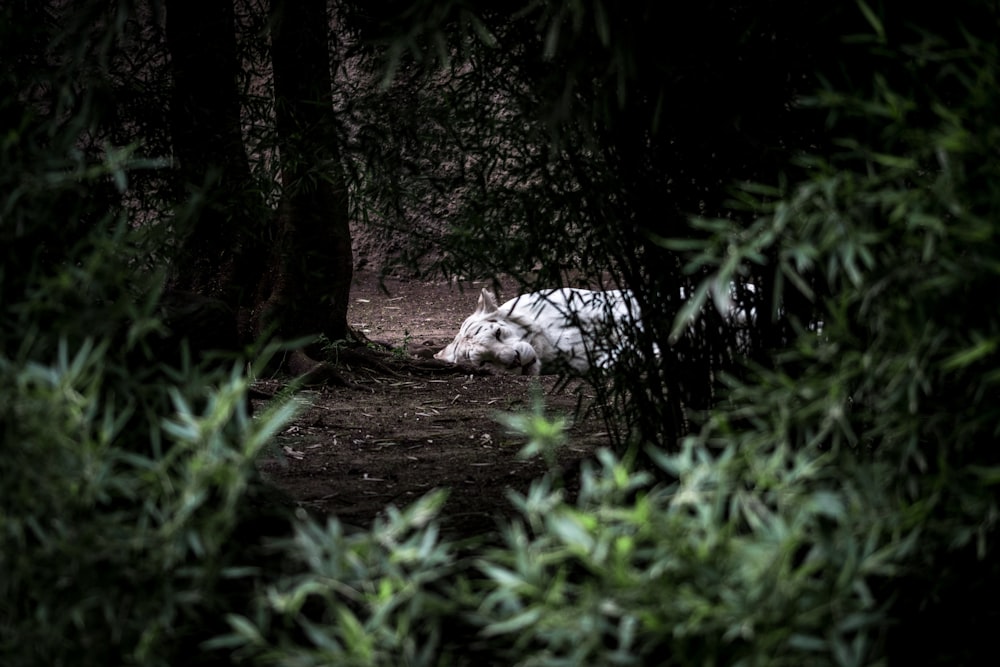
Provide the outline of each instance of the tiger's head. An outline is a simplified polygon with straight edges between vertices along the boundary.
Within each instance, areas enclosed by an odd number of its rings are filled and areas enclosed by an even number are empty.
[[[479,297],[476,311],[464,321],[454,340],[434,356],[437,359],[453,363],[511,371],[517,371],[526,375],[538,375],[542,364],[534,348],[530,344],[531,332],[525,327],[510,319],[498,307],[492,294],[483,288]]]

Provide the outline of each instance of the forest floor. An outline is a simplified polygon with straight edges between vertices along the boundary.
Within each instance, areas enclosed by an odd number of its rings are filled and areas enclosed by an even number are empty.
[[[462,321],[474,311],[479,289],[489,283],[415,280],[383,278],[369,269],[355,272],[348,323],[374,341],[383,343],[391,350],[377,357],[382,367],[340,365],[353,387],[326,386],[304,390],[300,397],[305,406],[278,437],[274,447],[257,465],[266,479],[287,493],[297,504],[315,513],[332,515],[349,525],[366,528],[389,504],[402,508],[437,487],[451,490],[441,518],[447,532],[462,536],[495,529],[498,518],[514,514],[507,490],[527,491],[531,481],[546,471],[542,459],[520,459],[518,453],[526,441],[497,421],[497,414],[531,410],[536,391],[542,394],[547,415],[568,417],[569,443],[560,453],[559,464],[566,472],[567,489],[573,492],[579,462],[610,441],[600,416],[576,410],[592,406],[593,392],[579,381],[561,382],[554,376],[484,375],[460,373],[454,367],[436,368],[424,361],[454,338]],[[517,294],[513,283],[501,281],[501,301]],[[281,387],[276,381],[260,380],[257,387],[271,393]]]

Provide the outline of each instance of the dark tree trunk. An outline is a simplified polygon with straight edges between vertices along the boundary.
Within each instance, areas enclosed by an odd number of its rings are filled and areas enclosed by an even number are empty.
[[[174,288],[220,298],[235,312],[247,303],[242,289],[255,286],[261,261],[259,257],[265,214],[261,199],[251,191],[251,175],[241,133],[240,96],[237,81],[239,66],[236,49],[234,12],[232,0],[167,0],[166,5],[166,36],[171,59],[173,86],[170,119],[178,179],[179,201],[189,197],[189,191],[206,193],[204,207],[187,222],[171,282]]]
[[[204,192],[204,204],[185,229],[170,285],[175,290],[219,298],[238,315],[243,342],[268,334],[288,340],[323,334],[332,342],[348,338],[347,310],[353,267],[346,187],[333,120],[326,0],[271,1],[271,35],[277,131],[283,193],[277,217],[266,211],[260,198],[253,194],[250,170],[242,135],[234,10],[232,0],[167,0],[166,32],[174,80],[170,118],[178,176],[179,200],[190,196],[184,191]],[[287,369],[296,375],[315,369],[308,350],[286,357]]]
[[[261,325],[276,325],[277,332],[285,339],[321,334],[331,341],[345,340],[348,335],[347,310],[353,266],[346,185],[335,133],[330,74],[329,25],[325,0],[272,0],[271,34],[279,152],[283,193],[278,219],[278,238],[269,263],[267,295],[261,315]]]

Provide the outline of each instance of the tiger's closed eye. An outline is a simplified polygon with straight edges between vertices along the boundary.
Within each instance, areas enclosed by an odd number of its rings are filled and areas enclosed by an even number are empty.
[[[503,336],[503,330],[499,329],[498,328],[495,332],[495,336],[498,341],[501,341]]]

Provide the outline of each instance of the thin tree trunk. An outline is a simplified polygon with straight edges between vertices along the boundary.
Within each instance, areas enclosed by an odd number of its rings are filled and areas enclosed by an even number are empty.
[[[262,202],[251,190],[251,176],[241,132],[240,97],[237,81],[239,66],[236,50],[234,9],[231,0],[167,0],[166,5],[166,36],[171,59],[173,87],[170,115],[180,201],[190,196],[188,191],[205,191],[204,206],[191,220],[180,220],[188,224],[175,265],[172,287],[222,299],[234,312],[246,303],[241,290],[256,283],[260,262],[254,251],[259,251],[261,226],[265,218]]]
[[[270,296],[265,300],[260,325],[273,325],[284,339],[321,334],[333,343],[348,337],[347,310],[353,268],[347,192],[334,126],[328,41],[330,24],[325,0],[272,0],[272,58],[274,73],[279,152],[283,193],[278,219],[278,238],[270,262]]]

